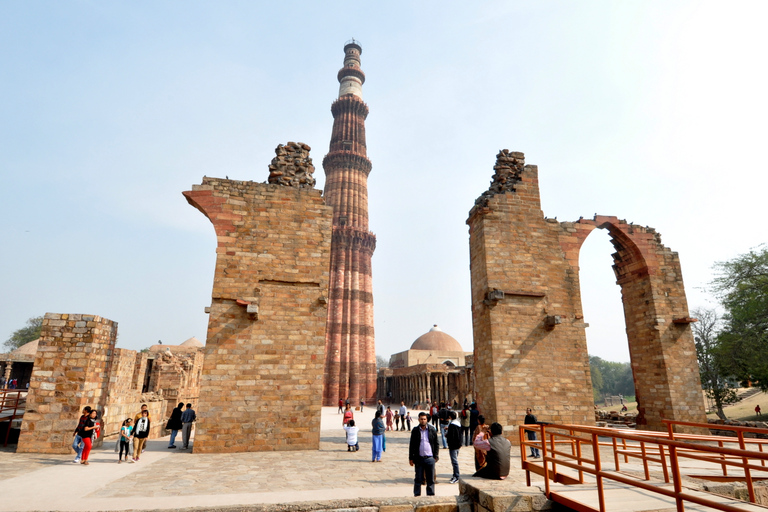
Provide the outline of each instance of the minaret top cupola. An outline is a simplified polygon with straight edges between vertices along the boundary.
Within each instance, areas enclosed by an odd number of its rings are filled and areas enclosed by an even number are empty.
[[[362,52],[362,48],[358,42],[353,39],[346,43],[344,48],[345,56],[344,63],[344,67],[339,71],[337,76],[340,83],[339,92],[339,98],[345,95],[352,94],[362,99],[362,86],[365,81],[365,75],[361,69],[360,56]]]

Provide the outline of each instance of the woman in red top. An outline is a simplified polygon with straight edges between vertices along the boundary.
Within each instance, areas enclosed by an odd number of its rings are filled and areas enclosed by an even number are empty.
[[[346,405],[346,408],[344,412],[343,419],[343,426],[347,425],[349,421],[353,419],[353,412],[351,409],[350,405]]]

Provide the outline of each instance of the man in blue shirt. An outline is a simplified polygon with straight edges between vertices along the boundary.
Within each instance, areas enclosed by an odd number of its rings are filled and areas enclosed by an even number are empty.
[[[420,412],[418,418],[419,424],[412,430],[409,447],[409,464],[415,467],[414,492],[414,496],[420,496],[422,483],[426,479],[427,493],[430,496],[435,495],[435,464],[439,458],[439,446],[436,429],[428,423],[428,414],[425,412]]]
[[[181,417],[182,425],[182,434],[183,448],[188,450],[191,431],[192,425],[196,418],[196,414],[192,407],[192,403],[186,403],[186,409],[182,413]]]

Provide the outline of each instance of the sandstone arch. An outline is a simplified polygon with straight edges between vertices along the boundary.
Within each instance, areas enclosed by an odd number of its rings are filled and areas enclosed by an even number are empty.
[[[568,223],[545,218],[540,208],[537,166],[524,165],[523,154],[503,151],[497,157],[494,179],[489,190],[480,196],[469,216],[473,322],[478,399],[486,417],[509,426],[520,423],[527,406],[536,408],[541,421],[589,424],[594,422],[593,406],[584,321],[580,293],[578,255],[585,238],[596,228],[607,229],[615,246],[614,269],[621,290],[636,389],[640,405],[639,426],[661,431],[663,418],[689,421],[705,421],[698,370],[678,255],[663,245],[655,229],[632,225],[613,217],[600,216]]]

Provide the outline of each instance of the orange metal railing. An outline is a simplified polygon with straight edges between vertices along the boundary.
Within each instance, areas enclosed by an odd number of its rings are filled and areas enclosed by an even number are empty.
[[[717,425],[717,430],[729,430],[735,432],[735,437],[675,433],[675,426],[691,427],[706,431],[711,425],[698,423],[666,421],[668,432],[631,431],[573,425],[544,424],[519,426],[521,455],[528,485],[531,471],[542,475],[545,481],[545,492],[548,498],[582,512],[606,512],[604,480],[610,480],[674,498],[678,512],[684,512],[684,502],[689,502],[725,511],[738,511],[744,509],[702,496],[703,490],[696,495],[684,489],[681,476],[680,459],[689,459],[701,462],[707,469],[720,468],[723,477],[699,474],[699,478],[742,480],[746,482],[750,502],[755,503],[753,480],[768,478],[768,454],[762,450],[768,440],[745,437],[745,434],[768,434],[765,429]],[[571,499],[550,489],[550,480],[568,485],[585,483],[585,475],[591,475],[595,480],[599,505],[597,509]],[[621,471],[621,458],[627,464],[631,458],[640,461],[643,466],[644,479]],[[651,463],[661,470],[664,482],[672,485],[672,489],[649,483]],[[604,469],[600,448],[612,450],[614,470]],[[527,452],[531,446],[541,451],[542,458],[540,466],[530,462]],[[525,433],[530,430],[537,431],[538,440],[528,440]],[[577,474],[562,471],[558,469],[568,468]]]
[[[16,418],[22,418],[26,402],[26,392],[18,391],[12,391],[0,390],[0,421],[8,421],[8,426],[3,446],[7,446],[12,423]]]

